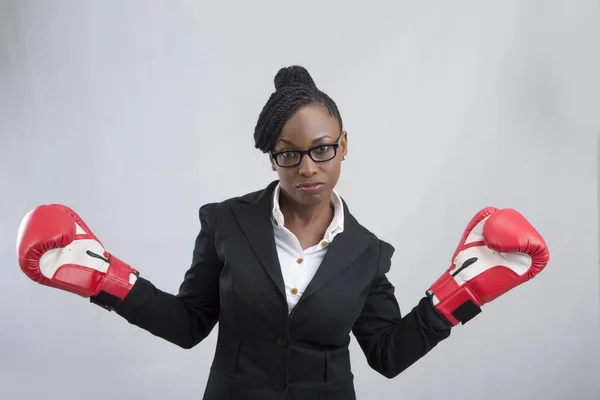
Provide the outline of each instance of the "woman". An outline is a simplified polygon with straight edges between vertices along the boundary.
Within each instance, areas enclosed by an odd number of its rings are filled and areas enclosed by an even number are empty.
[[[342,119],[334,101],[316,87],[308,72],[301,66],[280,69],[275,78],[275,90],[259,116],[254,135],[256,148],[269,155],[270,164],[280,178],[262,190],[220,202],[207,204],[200,208],[201,230],[196,240],[192,263],[176,296],[163,292],[125,263],[108,253],[77,214],[67,207],[58,205],[41,206],[29,213],[21,226],[18,245],[21,269],[36,281],[90,298],[95,303],[115,311],[132,324],[184,348],[192,348],[208,336],[219,321],[218,340],[204,399],[332,399],[349,400],[355,397],[349,354],[350,332],[354,335],[372,368],[388,378],[395,377],[450,335],[451,327],[470,318],[477,313],[482,302],[471,297],[456,314],[457,304],[444,308],[445,300],[432,295],[424,296],[412,311],[402,317],[394,293],[394,288],[387,278],[394,248],[363,227],[353,216],[335,188],[347,150],[347,133],[343,130]],[[448,280],[441,279],[438,287],[442,289]],[[488,209],[479,220],[494,212]]]

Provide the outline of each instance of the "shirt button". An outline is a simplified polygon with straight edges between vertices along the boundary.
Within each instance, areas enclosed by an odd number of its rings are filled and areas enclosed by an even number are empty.
[[[322,242],[321,243],[321,247],[323,248],[327,246],[328,244],[328,242],[324,241]]]
[[[296,295],[298,293],[298,289],[296,288],[292,288],[291,290],[291,294],[294,295]]]
[[[277,338],[277,343],[279,346],[286,347],[288,344],[288,339],[284,337],[281,336]]]
[[[295,261],[299,264],[300,264],[304,261],[303,258],[299,258]]]
[[[285,386],[285,382],[284,381],[280,379],[276,379],[274,382],[274,388],[279,391],[280,391],[284,390]]]

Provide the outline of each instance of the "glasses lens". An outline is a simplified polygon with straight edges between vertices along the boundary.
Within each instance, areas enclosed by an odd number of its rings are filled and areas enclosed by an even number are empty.
[[[336,151],[335,146],[328,145],[324,145],[312,150],[311,155],[312,158],[316,161],[327,161],[335,157]]]
[[[291,152],[285,152],[277,155],[276,162],[277,160],[278,165],[282,166],[283,167],[289,166],[293,166],[299,163],[300,159],[300,154],[295,152],[289,151]]]

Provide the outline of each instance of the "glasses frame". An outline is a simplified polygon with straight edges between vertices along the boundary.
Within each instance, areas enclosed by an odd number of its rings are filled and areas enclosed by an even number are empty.
[[[328,144],[327,143],[318,145],[305,150],[286,150],[278,152],[270,152],[271,156],[277,165],[282,168],[292,168],[296,167],[301,164],[303,159],[305,155],[308,155],[311,160],[316,163],[321,163],[330,161],[336,157],[338,148],[340,144],[340,140],[342,136],[342,132],[340,134],[334,143]],[[326,160],[315,160],[310,152],[325,146],[329,146],[334,148],[334,153],[332,157]],[[287,166],[280,165],[277,159],[277,156],[286,153],[295,153],[300,155],[300,159],[296,164],[292,165],[285,165]]]

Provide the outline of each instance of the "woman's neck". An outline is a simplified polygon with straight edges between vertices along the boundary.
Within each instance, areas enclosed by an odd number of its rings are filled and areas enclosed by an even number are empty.
[[[284,195],[280,197],[280,207],[281,211],[284,216],[285,224],[288,228],[291,226],[299,228],[324,225],[321,229],[325,229],[332,222],[334,211],[330,201],[325,201],[312,205],[301,205],[290,201]]]

